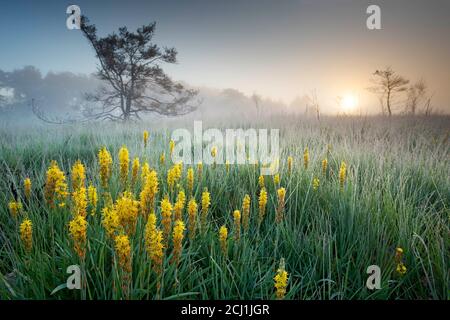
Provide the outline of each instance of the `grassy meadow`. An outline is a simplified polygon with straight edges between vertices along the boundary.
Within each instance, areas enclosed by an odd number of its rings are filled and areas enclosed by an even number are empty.
[[[279,180],[276,184],[272,176],[264,176],[264,189],[267,193],[264,218],[260,218],[260,201],[261,186],[259,165],[219,165],[200,168],[184,164],[172,187],[167,184],[168,169],[174,168],[170,158],[170,128],[182,127],[191,128],[193,123],[172,121],[164,128],[161,121],[120,124],[107,123],[59,126],[0,124],[0,299],[274,299],[281,297],[285,299],[450,299],[450,168],[449,147],[450,117],[323,117],[320,121],[295,117],[279,116],[269,119],[229,124],[213,122],[208,124],[220,128],[241,127],[279,128],[281,149]],[[98,199],[95,209],[88,198],[83,218],[87,224],[85,241],[77,243],[69,232],[69,223],[78,216],[73,191],[72,167],[78,159],[84,165],[86,178],[82,185],[96,187]],[[63,206],[48,204],[46,193],[47,171],[54,159],[65,177],[68,193]],[[158,189],[148,212],[143,212],[140,201],[147,180],[141,176],[144,162],[157,173]],[[111,175],[106,187],[101,183],[98,153],[105,146],[113,160]],[[65,269],[71,265],[80,265],[83,274],[81,291],[64,288],[69,275]],[[181,217],[185,230],[175,223],[174,214],[163,202],[164,196],[174,207],[180,190],[186,192]],[[381,270],[381,290],[368,290],[366,268],[377,264]],[[106,231],[104,207],[117,211],[125,204],[119,223],[110,234]],[[242,202],[247,193],[250,198],[248,229],[236,221],[234,211],[239,210],[243,218]],[[130,155],[125,187],[121,177],[119,151],[125,145]],[[162,233],[164,246],[161,266],[148,250]],[[285,293],[276,290],[274,278],[279,272],[281,260],[288,277]],[[194,173],[192,196],[197,205],[195,218],[190,214],[189,203],[191,199],[187,174],[190,167]],[[32,222],[31,247],[29,238],[21,237],[21,225],[25,218]],[[206,187],[210,195],[210,205],[203,214],[202,195]],[[135,157],[139,158],[140,166],[133,184],[132,164]],[[280,208],[278,189],[285,189],[284,208]],[[30,195],[26,195],[24,184],[26,177],[32,182]],[[156,217],[156,229],[147,228],[150,216]],[[226,241],[218,235],[222,225],[228,230]],[[23,207],[12,212],[9,204],[15,200]],[[150,132],[146,147],[143,141],[143,130]],[[116,240],[120,236],[127,236],[128,243]],[[154,242],[146,241],[152,231]],[[276,220],[279,209],[284,215]],[[308,148],[307,167],[304,152]],[[342,173],[342,163],[346,164],[346,172]],[[165,237],[166,224],[171,229]],[[159,158],[165,153],[164,164]],[[289,170],[288,157],[293,163]]]

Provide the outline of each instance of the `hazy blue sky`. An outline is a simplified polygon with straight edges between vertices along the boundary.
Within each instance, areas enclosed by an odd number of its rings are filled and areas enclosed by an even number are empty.
[[[361,104],[368,103],[370,96],[366,91],[370,75],[375,69],[390,65],[401,74],[410,79],[424,77],[434,93],[435,102],[441,107],[450,108],[450,67],[450,1],[444,0],[418,1],[412,0],[369,1],[331,0],[327,1],[313,0],[234,0],[96,1],[88,0],[60,1],[8,1],[0,0],[0,69],[9,70],[32,64],[44,71],[71,71],[77,73],[90,73],[95,71],[96,62],[93,52],[79,31],[66,29],[66,7],[76,3],[104,35],[124,25],[132,29],[151,21],[157,21],[156,40],[159,44],[176,47],[179,52],[179,64],[165,68],[172,77],[192,84],[221,88],[234,87],[248,94],[255,92],[288,102],[296,96],[316,90],[323,104],[332,104],[335,96],[349,93],[360,96]],[[369,31],[366,27],[366,9],[369,4],[378,4],[381,8],[382,30]]]

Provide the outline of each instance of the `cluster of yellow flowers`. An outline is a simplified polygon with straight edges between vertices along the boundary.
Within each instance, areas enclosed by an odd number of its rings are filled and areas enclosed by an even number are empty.
[[[138,175],[140,167],[140,165],[139,158],[137,157],[133,159],[132,166],[132,173],[131,182],[131,186],[135,186],[134,185],[136,182]]]
[[[162,271],[162,266],[164,253],[163,236],[163,232],[156,227],[157,220],[156,216],[153,212],[149,214],[147,222],[145,229],[145,239],[146,249],[149,257],[152,262],[152,266],[154,271],[159,275]]]
[[[243,229],[246,231],[248,231],[249,227],[250,211],[250,206],[251,200],[249,195],[247,194],[246,194],[243,199],[242,206],[242,221]]]
[[[129,168],[129,162],[130,162],[128,149],[124,146],[119,150],[119,152],[118,157],[119,155],[120,175],[120,180],[122,184],[123,187],[125,188],[127,184]]]
[[[69,226],[69,232],[74,242],[74,247],[76,252],[81,259],[84,259],[86,251],[87,231],[87,222],[84,216],[78,214],[74,219],[70,221]]]
[[[228,247],[227,244],[228,230],[225,225],[224,225],[220,227],[219,232],[219,241],[222,252],[224,256],[227,256]]]
[[[172,261],[177,265],[179,262],[181,255],[182,247],[182,243],[184,236],[185,227],[183,221],[181,220],[176,220],[174,225],[173,232],[173,252]]]
[[[177,163],[179,164],[176,164],[169,169],[167,173],[167,183],[169,187],[170,190],[173,190],[173,188],[177,182],[181,179],[182,175],[182,163]]]
[[[346,178],[346,172],[347,168],[345,162],[342,161],[340,167],[339,172],[339,176],[340,186],[341,190],[343,190]]]
[[[99,152],[98,154],[99,170],[100,177],[103,189],[107,189],[108,188],[109,180],[111,176],[112,171],[112,167],[113,161],[111,155],[108,150],[104,146]]]
[[[115,210],[119,218],[119,221],[126,234],[130,235],[135,233],[136,226],[139,210],[139,202],[135,200],[132,194],[127,191],[121,197],[116,200],[115,206]]]
[[[305,148],[303,156],[304,160],[304,168],[307,169],[309,164],[309,152],[308,148]]]
[[[262,188],[260,192],[259,199],[259,217],[258,224],[260,225],[262,222],[264,218],[266,210],[267,200],[268,200],[267,196],[267,192],[265,188]]]
[[[276,222],[279,223],[283,220],[285,203],[286,190],[284,187],[277,189],[278,204],[276,212]]]
[[[166,247],[171,232],[172,224],[172,214],[173,208],[167,195],[162,199],[161,204],[161,211],[162,221],[164,232],[164,240]]]
[[[11,216],[15,219],[16,219],[18,215],[21,211],[23,207],[21,202],[19,201],[10,201],[9,204],[9,209]]]
[[[68,189],[65,176],[63,172],[59,167],[56,161],[52,161],[50,166],[46,174],[46,181],[44,191],[44,197],[48,205],[54,208],[56,204],[61,207],[65,207],[65,201],[68,194]]]
[[[151,169],[144,178],[144,184],[142,190],[140,194],[140,208],[142,213],[145,218],[152,209],[153,211],[155,201],[155,197],[158,191],[158,181],[157,172]]]
[[[86,177],[85,172],[85,168],[83,164],[78,159],[72,167],[71,174],[72,184],[72,188],[74,191],[79,189],[85,186],[85,181]]]
[[[147,145],[149,136],[149,132],[146,130],[144,130],[143,134],[143,138],[144,146],[146,149]]]
[[[119,266],[124,272],[129,273],[130,273],[132,268],[131,253],[131,248],[129,239],[127,235],[121,234],[122,235],[117,235],[115,238],[115,250],[117,255]]]
[[[211,203],[210,200],[210,194],[206,188],[205,189],[202,194],[201,201],[202,206],[201,211],[201,232],[205,233],[204,232],[206,231],[207,217],[209,207]]]
[[[396,268],[396,272],[401,275],[402,275],[406,274],[407,270],[407,269],[403,261],[403,256],[404,252],[402,248],[401,247],[397,247],[399,248],[396,248],[395,259],[397,265]]]
[[[31,196],[32,183],[30,178],[26,178],[24,181],[24,193],[27,200],[30,200]]]
[[[286,292],[287,285],[288,281],[288,274],[286,270],[285,269],[285,264],[284,259],[281,259],[280,265],[276,275],[274,278],[275,283],[274,284],[276,291],[276,295],[277,299],[284,299]]]
[[[32,242],[32,227],[33,225],[30,219],[24,219],[19,228],[20,232],[20,237],[23,244],[26,252],[30,253],[32,249],[33,240]]]
[[[183,212],[185,205],[186,200],[186,196],[183,190],[180,190],[177,196],[177,199],[174,205],[174,220],[182,220],[183,216]]]
[[[196,219],[198,207],[196,202],[194,198],[191,198],[191,199],[188,204],[188,226],[189,238],[192,242],[195,237],[196,231]]]

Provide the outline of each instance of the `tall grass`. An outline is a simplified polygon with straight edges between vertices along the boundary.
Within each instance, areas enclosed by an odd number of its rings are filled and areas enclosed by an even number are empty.
[[[259,168],[252,165],[231,165],[228,174],[224,165],[205,166],[201,181],[195,180],[194,196],[198,204],[205,186],[211,195],[207,232],[198,232],[193,242],[185,236],[179,266],[170,263],[171,249],[167,250],[161,280],[153,271],[145,250],[143,237],[146,220],[139,216],[135,234],[131,237],[132,249],[132,280],[128,299],[275,299],[274,279],[280,259],[284,258],[289,278],[286,299],[448,299],[450,290],[450,246],[449,117],[423,118],[325,118],[318,122],[304,121],[294,117],[281,117],[263,121],[235,123],[233,127],[273,127],[281,129],[281,186],[286,188],[286,201],[284,219],[280,224],[275,223],[277,200],[276,189],[270,176],[265,179],[268,196],[267,212],[262,224],[258,229]],[[131,159],[136,156],[157,170],[160,183],[156,212],[160,224],[159,202],[167,191],[166,173],[171,164],[169,153],[170,130],[149,122],[129,125],[105,124],[90,126],[40,127],[15,127],[4,124],[0,131],[0,298],[8,299],[121,299],[120,273],[114,253],[114,242],[106,236],[100,220],[104,199],[100,197],[96,215],[88,217],[88,242],[84,266],[85,284],[81,290],[65,290],[67,266],[80,263],[68,233],[68,226],[71,216],[69,208],[52,209],[45,205],[43,194],[45,174],[51,160],[56,160],[67,176],[73,163],[79,158],[86,166],[88,179],[101,189],[98,172],[97,151],[105,145],[114,157],[114,171],[109,188],[115,200],[121,191],[118,169],[118,151],[124,144],[128,147]],[[26,253],[20,241],[19,226],[22,217],[13,220],[8,210],[8,204],[14,197],[17,191],[27,215],[33,222],[33,248],[31,254]],[[242,233],[239,241],[234,240],[233,210],[240,210],[245,193],[251,196],[250,231]],[[378,265],[382,273],[381,289],[372,292],[365,287],[367,266]],[[227,257],[221,251],[217,230],[224,224],[229,229]],[[396,246],[404,249],[405,275],[398,275],[394,258]],[[31,200],[23,199],[23,179],[30,177],[33,183]],[[341,191],[339,185],[339,166],[343,160],[347,165],[347,179]],[[309,167],[303,168],[303,150],[309,148]],[[144,148],[142,133],[145,128],[150,132],[148,147]],[[328,173],[323,177],[321,161],[328,158]],[[287,170],[287,156],[294,158],[292,173]],[[313,191],[312,182],[316,176],[320,181],[319,189]],[[166,152],[166,163],[162,166],[158,160],[162,152]],[[187,191],[185,164],[181,186]],[[139,180],[133,191],[137,196],[142,185]],[[172,126],[191,126],[192,124],[172,123]],[[232,125],[211,123],[225,128]],[[59,284],[62,289],[52,294]],[[175,192],[170,195],[173,204]]]

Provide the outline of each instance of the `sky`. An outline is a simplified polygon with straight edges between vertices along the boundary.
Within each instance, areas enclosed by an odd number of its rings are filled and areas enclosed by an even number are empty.
[[[366,90],[372,73],[377,69],[390,66],[400,74],[413,81],[423,78],[427,81],[435,106],[450,112],[450,69],[448,64],[450,56],[450,0],[392,0],[386,1],[344,0],[188,0],[140,1],[96,0],[12,1],[0,0],[0,69],[8,71],[28,65],[37,66],[43,73],[66,71],[77,73],[93,73],[96,69],[96,57],[79,30],[66,29],[66,7],[71,4],[79,5],[81,10],[98,28],[101,35],[105,35],[124,25],[131,30],[155,20],[157,24],[155,41],[162,46],[175,47],[178,51],[178,64],[164,67],[168,74],[191,85],[218,88],[235,88],[249,95],[255,93],[288,103],[296,97],[316,91],[320,104],[333,105],[337,96],[350,95],[357,97],[359,106],[368,108],[376,103],[375,97]],[[381,30],[370,30],[366,28],[367,6],[375,3],[381,7]]]

